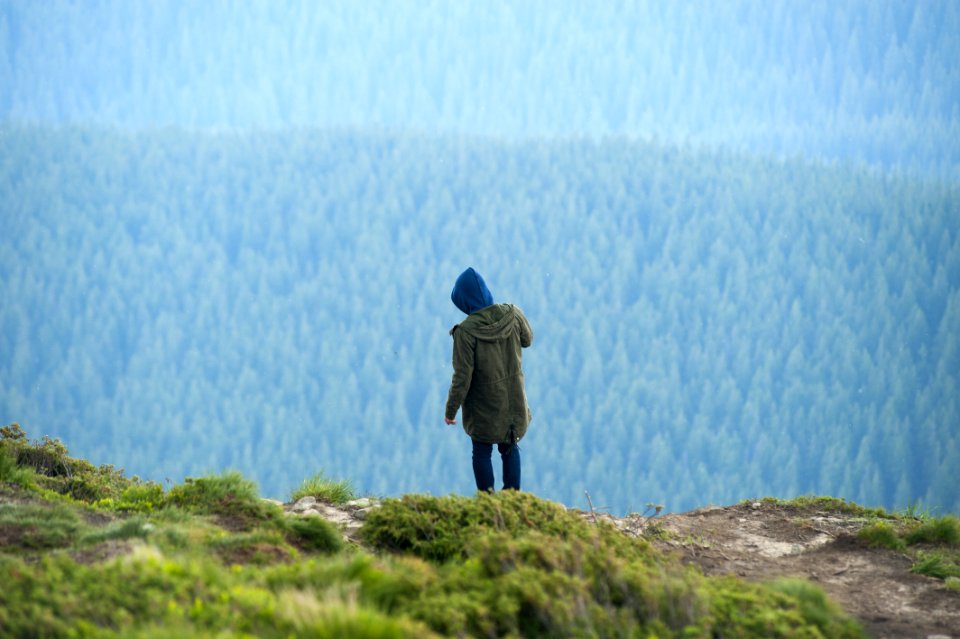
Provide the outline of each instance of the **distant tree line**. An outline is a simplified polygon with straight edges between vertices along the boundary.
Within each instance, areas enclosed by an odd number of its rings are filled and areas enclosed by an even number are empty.
[[[280,497],[319,469],[375,494],[473,492],[466,436],[442,423],[442,407],[451,372],[449,327],[463,317],[448,299],[455,276],[469,264],[485,275],[497,300],[519,303],[535,327],[535,342],[524,358],[534,421],[523,443],[525,488],[569,504],[585,506],[583,492],[617,512],[641,510],[649,500],[674,510],[762,495],[829,494],[892,508],[915,503],[960,513],[956,475],[960,454],[960,189],[954,184],[797,160],[771,161],[622,140],[507,143],[475,138],[317,132],[249,133],[122,132],[94,128],[5,127],[0,139],[0,422],[20,422],[32,436],[58,435],[79,455],[161,481],[233,467],[258,481],[266,494]]]
[[[170,2],[153,0],[91,0],[81,3],[16,1],[0,4],[0,119],[21,122],[102,123],[136,127],[179,126],[216,129],[309,126],[466,133],[508,137],[629,135],[675,143],[722,146],[772,153],[857,161],[951,178],[960,178],[960,74],[960,4],[951,0],[814,0],[803,2],[736,0],[714,3],[692,1],[562,2],[543,0],[437,2],[249,1]]]

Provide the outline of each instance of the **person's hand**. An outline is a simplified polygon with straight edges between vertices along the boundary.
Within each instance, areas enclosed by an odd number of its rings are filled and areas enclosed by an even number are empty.
[[[454,425],[457,423],[455,419],[451,419],[444,417],[444,420],[447,425]]]

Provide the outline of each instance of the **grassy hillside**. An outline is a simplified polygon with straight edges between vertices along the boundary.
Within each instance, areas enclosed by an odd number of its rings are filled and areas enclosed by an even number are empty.
[[[368,515],[356,541],[348,541],[322,517],[285,514],[280,506],[258,498],[256,486],[235,472],[194,479],[168,489],[124,475],[122,471],[69,457],[63,443],[48,439],[31,443],[16,424],[2,429],[0,453],[0,635],[18,637],[240,637],[343,637],[519,636],[530,637],[621,636],[698,637],[859,637],[863,631],[814,585],[793,579],[754,584],[732,577],[709,577],[652,547],[650,543],[526,493],[449,497],[406,496],[385,501]],[[888,528],[905,525],[905,519],[874,513]],[[956,570],[955,554],[942,556]],[[956,531],[956,520],[948,517],[946,527]],[[956,549],[956,537],[941,542]],[[884,529],[877,522],[871,536]]]

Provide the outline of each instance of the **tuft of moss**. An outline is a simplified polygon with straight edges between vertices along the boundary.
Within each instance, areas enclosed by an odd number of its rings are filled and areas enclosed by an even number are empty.
[[[291,495],[291,500],[296,501],[307,496],[313,496],[319,501],[327,503],[341,505],[357,497],[349,480],[334,480],[326,477],[323,472],[319,472],[304,480],[299,487],[294,490]]]

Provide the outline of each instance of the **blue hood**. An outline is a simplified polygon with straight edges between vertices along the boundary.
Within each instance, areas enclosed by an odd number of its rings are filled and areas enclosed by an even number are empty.
[[[494,304],[493,297],[482,277],[471,267],[465,270],[458,278],[451,294],[451,299],[458,309],[468,315]]]

